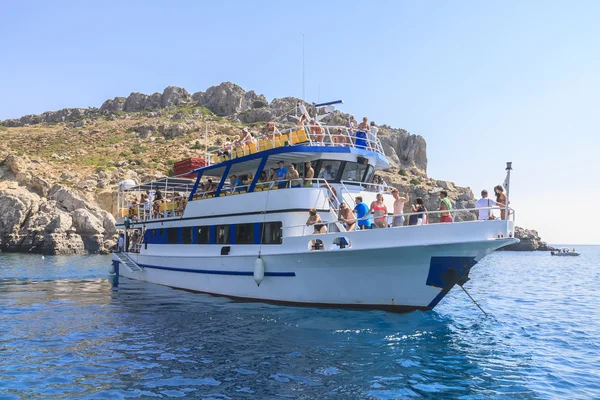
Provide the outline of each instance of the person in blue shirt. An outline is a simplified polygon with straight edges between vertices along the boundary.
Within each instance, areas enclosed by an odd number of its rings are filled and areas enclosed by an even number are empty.
[[[231,175],[230,179],[230,183],[232,191],[232,194],[234,191],[239,193],[240,189],[241,189],[242,183],[240,179],[235,175]]]
[[[285,188],[287,184],[286,177],[288,171],[287,170],[284,166],[284,162],[279,160],[278,164],[278,168],[279,167],[276,173],[276,174],[278,181],[278,188],[280,189]]]
[[[363,200],[361,196],[356,196],[355,201],[356,205],[353,211],[356,215],[358,219],[358,229],[371,229],[371,219],[361,219],[366,217],[369,211],[369,207]]]

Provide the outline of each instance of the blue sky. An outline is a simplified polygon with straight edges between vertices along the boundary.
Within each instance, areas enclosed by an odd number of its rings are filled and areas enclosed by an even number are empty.
[[[302,34],[305,41],[306,99],[310,101],[344,99],[342,110],[424,136],[428,143],[429,176],[471,187],[476,194],[483,188],[490,189],[503,180],[505,160],[514,162],[512,200],[520,226],[537,229],[544,239],[552,243],[600,243],[600,234],[593,226],[593,210],[600,195],[599,127],[600,123],[600,1],[552,1],[500,2],[460,1],[446,2],[356,1],[300,2],[284,1],[162,2],[156,1],[40,2],[7,0],[2,4],[0,31],[0,119],[69,107],[100,106],[105,99],[136,92],[153,93],[173,84],[195,92],[227,80],[271,98],[302,95]]]

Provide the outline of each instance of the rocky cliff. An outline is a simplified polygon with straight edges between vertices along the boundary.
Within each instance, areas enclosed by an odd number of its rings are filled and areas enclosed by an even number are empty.
[[[258,130],[268,121],[276,121],[282,125],[293,122],[286,117],[294,112],[299,99],[291,97],[273,99],[270,103],[264,96],[229,82],[225,82],[204,91],[191,94],[183,88],[169,86],[161,93],[150,94],[132,93],[128,96],[106,100],[99,108],[72,108],[0,121],[0,248],[4,251],[27,251],[49,253],[103,252],[115,243],[115,188],[122,179],[144,181],[168,173],[174,162],[181,158],[204,155],[204,140],[206,136],[209,150],[216,148],[226,139],[239,135],[243,126]],[[429,210],[437,209],[440,190],[448,190],[456,208],[474,207],[475,199],[470,189],[457,187],[451,182],[435,180],[427,176],[426,142],[423,137],[411,134],[405,130],[382,125],[378,134],[393,168],[382,173],[387,182],[402,189],[409,187],[412,198],[423,197]],[[328,123],[346,125],[347,115],[335,111],[328,119]],[[458,217],[466,220],[476,218],[470,212]]]

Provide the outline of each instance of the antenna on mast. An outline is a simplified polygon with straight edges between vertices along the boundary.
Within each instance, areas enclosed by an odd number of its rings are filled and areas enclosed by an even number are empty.
[[[304,34],[302,34],[302,100],[305,101],[305,59]]]

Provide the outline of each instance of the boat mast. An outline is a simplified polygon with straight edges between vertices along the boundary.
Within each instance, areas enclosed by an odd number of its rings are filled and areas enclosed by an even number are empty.
[[[304,38],[304,34],[302,34],[302,100],[305,101],[305,53]]]

